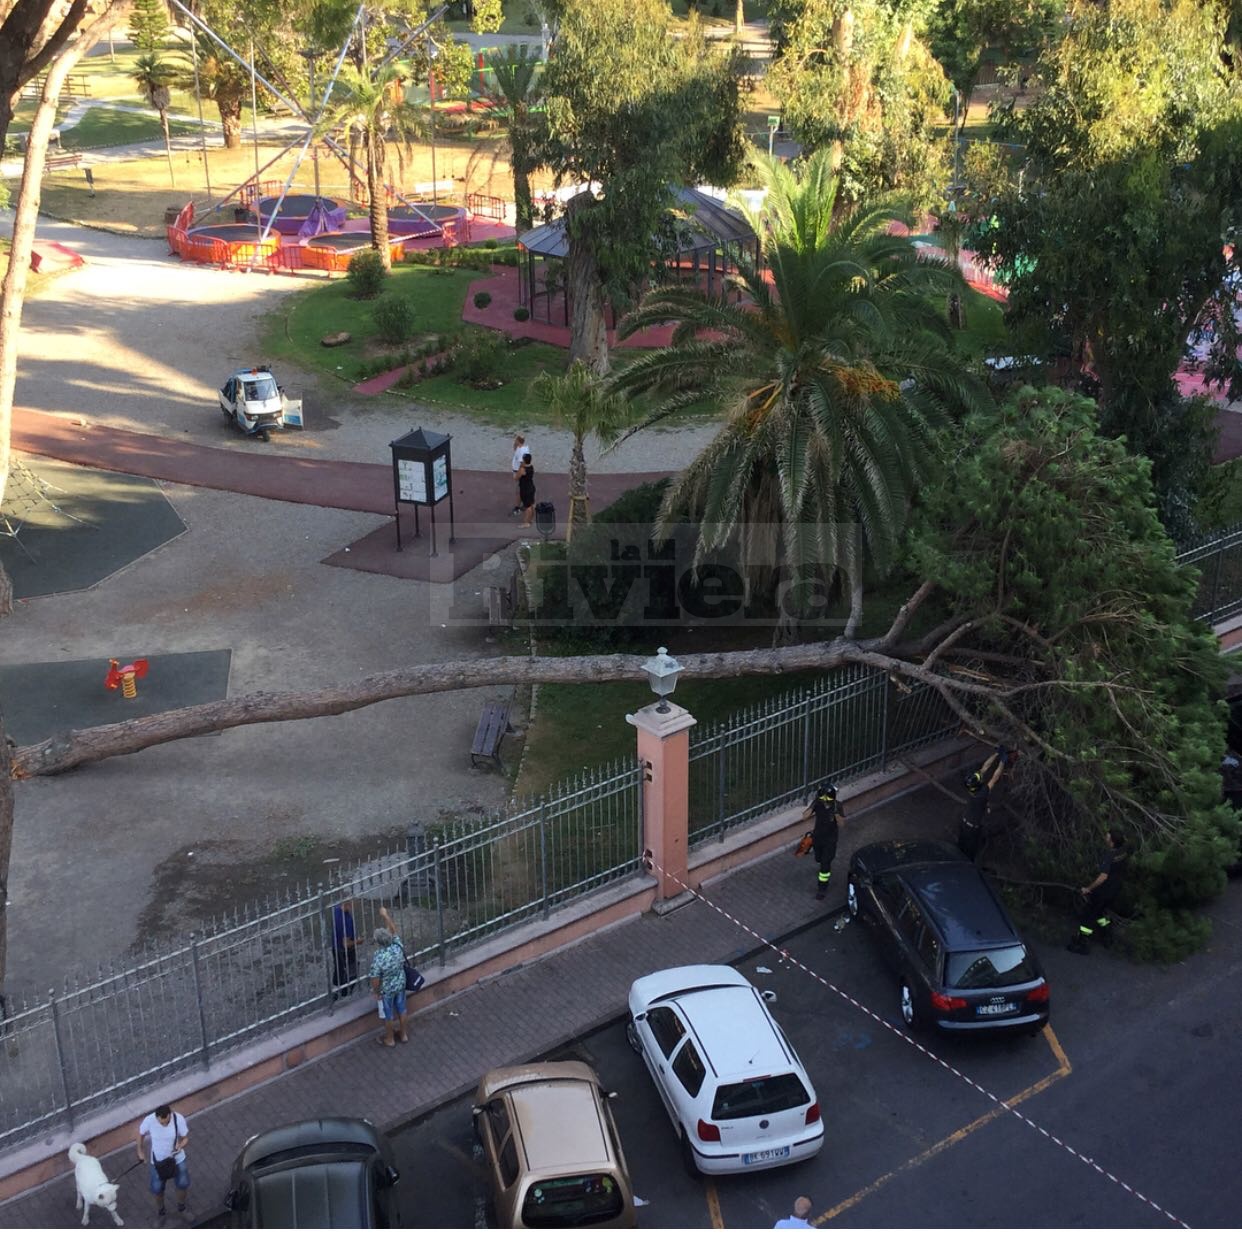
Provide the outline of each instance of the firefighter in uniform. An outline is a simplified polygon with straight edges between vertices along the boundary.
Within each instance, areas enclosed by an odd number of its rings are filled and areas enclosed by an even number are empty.
[[[959,826],[958,847],[973,862],[976,858],[984,838],[986,820],[989,808],[990,794],[1009,762],[1009,751],[1003,746],[999,746],[976,772],[969,775],[965,783],[968,797]]]
[[[1092,939],[1098,934],[1107,932],[1113,926],[1109,910],[1118,894],[1129,858],[1124,836],[1114,827],[1106,832],[1106,848],[1101,857],[1098,874],[1090,884],[1079,891],[1087,901],[1079,923],[1078,930],[1068,947],[1071,951],[1085,955],[1089,952]]]
[[[812,851],[817,862],[816,900],[825,899],[839,837],[838,824],[844,822],[845,816],[844,810],[837,801],[837,787],[829,782],[819,787],[808,805],[805,816],[814,815],[814,825],[812,833]]]

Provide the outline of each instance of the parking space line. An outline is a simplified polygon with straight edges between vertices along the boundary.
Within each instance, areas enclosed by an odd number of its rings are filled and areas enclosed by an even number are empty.
[[[714,1180],[708,1179],[705,1186],[705,1192],[708,1209],[713,1229],[721,1229],[725,1228],[716,1186]]]
[[[1084,1165],[1182,1228],[1191,1228],[1187,1223],[1082,1152],[1030,1118],[1013,1104],[1003,1101],[990,1090],[856,998],[711,900],[657,864],[651,850],[640,853],[640,863],[647,870],[670,878],[690,894],[733,924],[743,932],[774,951],[780,960],[797,968],[858,1011],[897,1036],[912,1048],[999,1107],[1042,1137],[1047,1139]]]
[[[1035,1083],[969,1123],[961,1127],[896,1168],[887,1172],[870,1184],[826,1211],[815,1219],[814,1223],[818,1228],[876,1192],[900,1175],[925,1164],[941,1152],[956,1145],[1012,1108],[1035,1096],[1072,1072],[1072,1067],[1052,1029],[1046,1025],[1042,1030],[1059,1067]]]

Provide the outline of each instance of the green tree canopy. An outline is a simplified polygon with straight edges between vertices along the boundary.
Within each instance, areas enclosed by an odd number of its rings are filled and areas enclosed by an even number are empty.
[[[998,415],[972,416],[944,438],[945,483],[920,494],[908,545],[909,564],[920,577],[935,582],[937,604],[953,618],[933,633],[939,649],[926,663],[947,672],[954,665],[970,667],[998,695],[979,698],[972,728],[1021,747],[1015,780],[1019,847],[1034,874],[1078,888],[1096,860],[1104,828],[1117,825],[1139,844],[1134,907],[1146,912],[1141,941],[1152,952],[1178,953],[1204,939],[1192,911],[1222,890],[1225,866],[1237,855],[1239,820],[1221,801],[1219,762],[1224,750],[1223,706],[1217,702],[1228,670],[1213,632],[1187,618],[1196,593],[1196,572],[1177,566],[1174,547],[1154,512],[1149,464],[1099,432],[1091,400],[1060,390],[1023,389]]]
[[[168,17],[168,7],[164,0],[134,0],[128,30],[129,37],[136,50],[145,54],[153,54],[162,51],[170,38],[171,29]]]
[[[568,274],[572,321],[571,357],[585,359],[601,374],[608,365],[604,318],[604,296],[623,306],[646,281],[657,234],[671,199],[671,187],[702,182],[731,186],[743,157],[736,61],[730,52],[708,44],[693,21],[685,39],[674,39],[666,0],[568,0],[562,12],[555,49],[542,81],[548,122],[538,156],[561,184],[598,185],[598,194],[588,189],[570,204]]]

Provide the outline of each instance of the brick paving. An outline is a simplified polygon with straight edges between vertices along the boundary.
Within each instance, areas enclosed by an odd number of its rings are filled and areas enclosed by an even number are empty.
[[[391,1131],[467,1090],[492,1066],[534,1059],[623,1012],[630,983],[641,974],[690,962],[732,962],[758,945],[753,938],[700,900],[662,917],[648,913],[464,991],[416,1015],[410,1022],[410,1045],[393,1050],[380,1048],[371,1034],[190,1118],[191,1204],[200,1220],[220,1209],[233,1160],[245,1139],[262,1130],[307,1117],[341,1114],[362,1116]],[[951,831],[952,805],[935,791],[925,788],[850,820],[827,903],[814,902],[811,862],[794,860],[785,849],[703,887],[703,894],[767,937],[780,937],[824,916],[842,902],[847,853],[872,839]],[[76,1226],[72,1180],[66,1175],[0,1207],[0,1230]],[[155,1216],[139,1169],[122,1180],[118,1209],[128,1225],[152,1225]],[[113,1179],[132,1162],[128,1148],[104,1159]],[[112,1226],[98,1214],[92,1224]]]

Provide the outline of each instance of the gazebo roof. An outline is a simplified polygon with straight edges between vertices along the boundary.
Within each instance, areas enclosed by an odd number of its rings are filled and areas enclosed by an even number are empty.
[[[685,253],[714,248],[721,243],[753,242],[757,239],[754,232],[741,214],[710,195],[697,189],[680,188],[673,190],[674,204],[672,210],[683,230],[680,252]],[[563,259],[569,254],[565,220],[561,217],[521,235],[518,239],[519,246],[536,256]]]

